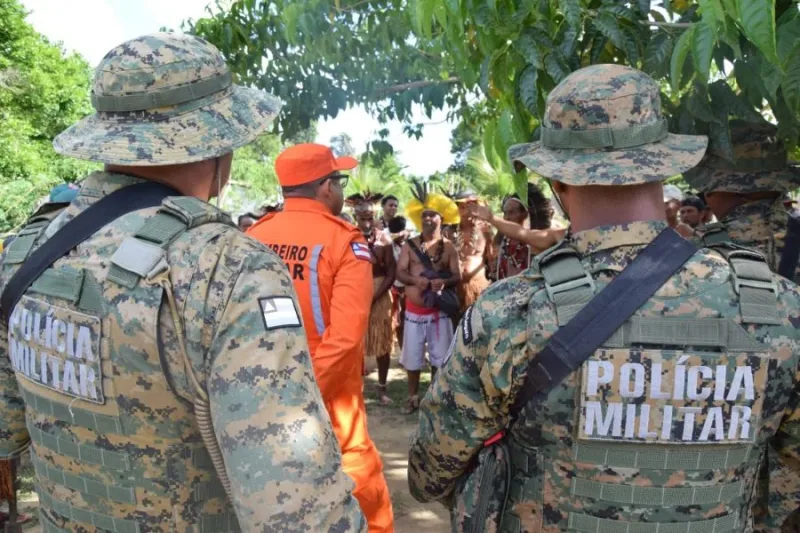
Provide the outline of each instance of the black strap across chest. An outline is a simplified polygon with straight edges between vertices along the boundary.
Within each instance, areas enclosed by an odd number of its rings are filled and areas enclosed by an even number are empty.
[[[566,324],[553,335],[543,350],[530,361],[524,384],[519,392],[511,409],[511,419],[515,419],[525,407],[545,400],[549,392],[586,361],[596,349],[618,329],[668,281],[697,251],[697,247],[671,229],[665,229],[632,262]]]
[[[122,188],[115,191],[99,200],[66,224],[27,258],[24,263],[8,282],[0,298],[0,314],[3,320],[7,321],[19,300],[37,278],[56,261],[108,224],[126,214],[139,210],[160,205],[165,198],[172,196],[180,196],[180,193],[168,186],[154,182],[146,182]]]

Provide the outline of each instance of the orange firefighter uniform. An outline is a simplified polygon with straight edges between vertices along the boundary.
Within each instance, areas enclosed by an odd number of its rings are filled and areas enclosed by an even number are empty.
[[[248,234],[271,248],[284,260],[291,275],[299,300],[316,378],[341,448],[344,471],[354,479],[356,485],[355,494],[368,521],[370,532],[394,532],[392,506],[379,454],[368,433],[362,379],[363,341],[367,329],[373,289],[370,251],[360,232],[353,226],[333,215],[325,205],[315,199],[287,197],[282,212],[271,213],[251,227]],[[317,145],[299,145],[286,150],[276,161],[276,168],[281,186],[299,185],[319,179],[336,171],[353,169],[357,162],[351,158],[335,158],[328,148]]]

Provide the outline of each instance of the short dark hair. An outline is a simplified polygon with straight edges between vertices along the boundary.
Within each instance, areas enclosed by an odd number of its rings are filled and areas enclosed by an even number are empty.
[[[681,207],[692,207],[697,208],[698,212],[704,210],[706,207],[705,203],[697,196],[686,196],[681,203]]]
[[[388,223],[388,228],[390,233],[398,233],[405,230],[407,222],[406,218],[401,216],[394,216]]]
[[[284,196],[306,197],[311,198],[315,197],[318,187],[331,176],[328,175],[316,180],[299,185],[288,186],[282,187],[282,192]]]
[[[386,197],[385,195],[381,201],[381,206],[384,207],[388,201],[393,200],[399,203],[399,202],[398,198],[392,195],[387,195]]]
[[[259,217],[252,213],[247,212],[243,214],[238,217],[237,222],[238,225],[241,225],[243,220],[246,218],[251,218],[254,222],[258,220],[260,218]]]

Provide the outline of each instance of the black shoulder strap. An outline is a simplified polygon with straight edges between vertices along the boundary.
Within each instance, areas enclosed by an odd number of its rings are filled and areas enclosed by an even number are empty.
[[[415,253],[422,263],[424,267],[430,270],[436,270],[429,256],[421,251],[416,245],[413,241],[413,239],[409,239],[407,242],[414,253]]]
[[[563,327],[556,332],[542,351],[530,362],[524,383],[510,411],[512,421],[516,418],[525,406],[542,401],[550,391],[581,365],[607,339],[688,261],[697,250],[696,246],[671,229],[665,229],[622,272],[586,305]]]
[[[800,257],[800,220],[797,216],[789,216],[787,231],[784,242],[784,246],[778,268],[778,274],[790,280],[794,281],[798,260]]]
[[[160,205],[166,197],[181,195],[177,191],[165,185],[154,182],[147,182],[119,189],[98,201],[74,218],[31,254],[20,268],[8,282],[0,299],[0,314],[3,320],[8,320],[14,307],[33,282],[56,261],[109,223],[130,212]]]

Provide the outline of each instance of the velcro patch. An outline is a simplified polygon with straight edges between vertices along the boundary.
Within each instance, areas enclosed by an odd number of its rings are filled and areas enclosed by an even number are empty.
[[[462,329],[462,339],[464,344],[467,345],[471,343],[473,339],[472,318],[473,306],[470,306],[465,312],[462,321],[461,325]]]
[[[769,354],[748,352],[714,353],[698,353],[661,350],[632,351],[628,349],[610,349],[596,351],[583,365],[578,430],[578,440],[695,445],[751,443],[757,440],[764,400],[769,362]]]
[[[302,323],[298,312],[291,297],[283,296],[260,298],[258,300],[266,329],[269,330],[283,328],[300,327]]]
[[[68,309],[52,305],[44,301],[24,296],[14,309],[10,319],[8,334],[10,359],[13,369],[21,376],[36,384],[71,397],[99,404],[104,404],[100,345],[101,333],[101,320],[97,317],[87,315]]]
[[[351,243],[351,248],[354,254],[358,259],[367,261],[371,262],[372,256],[369,248],[366,244],[353,242],[355,243]]]

